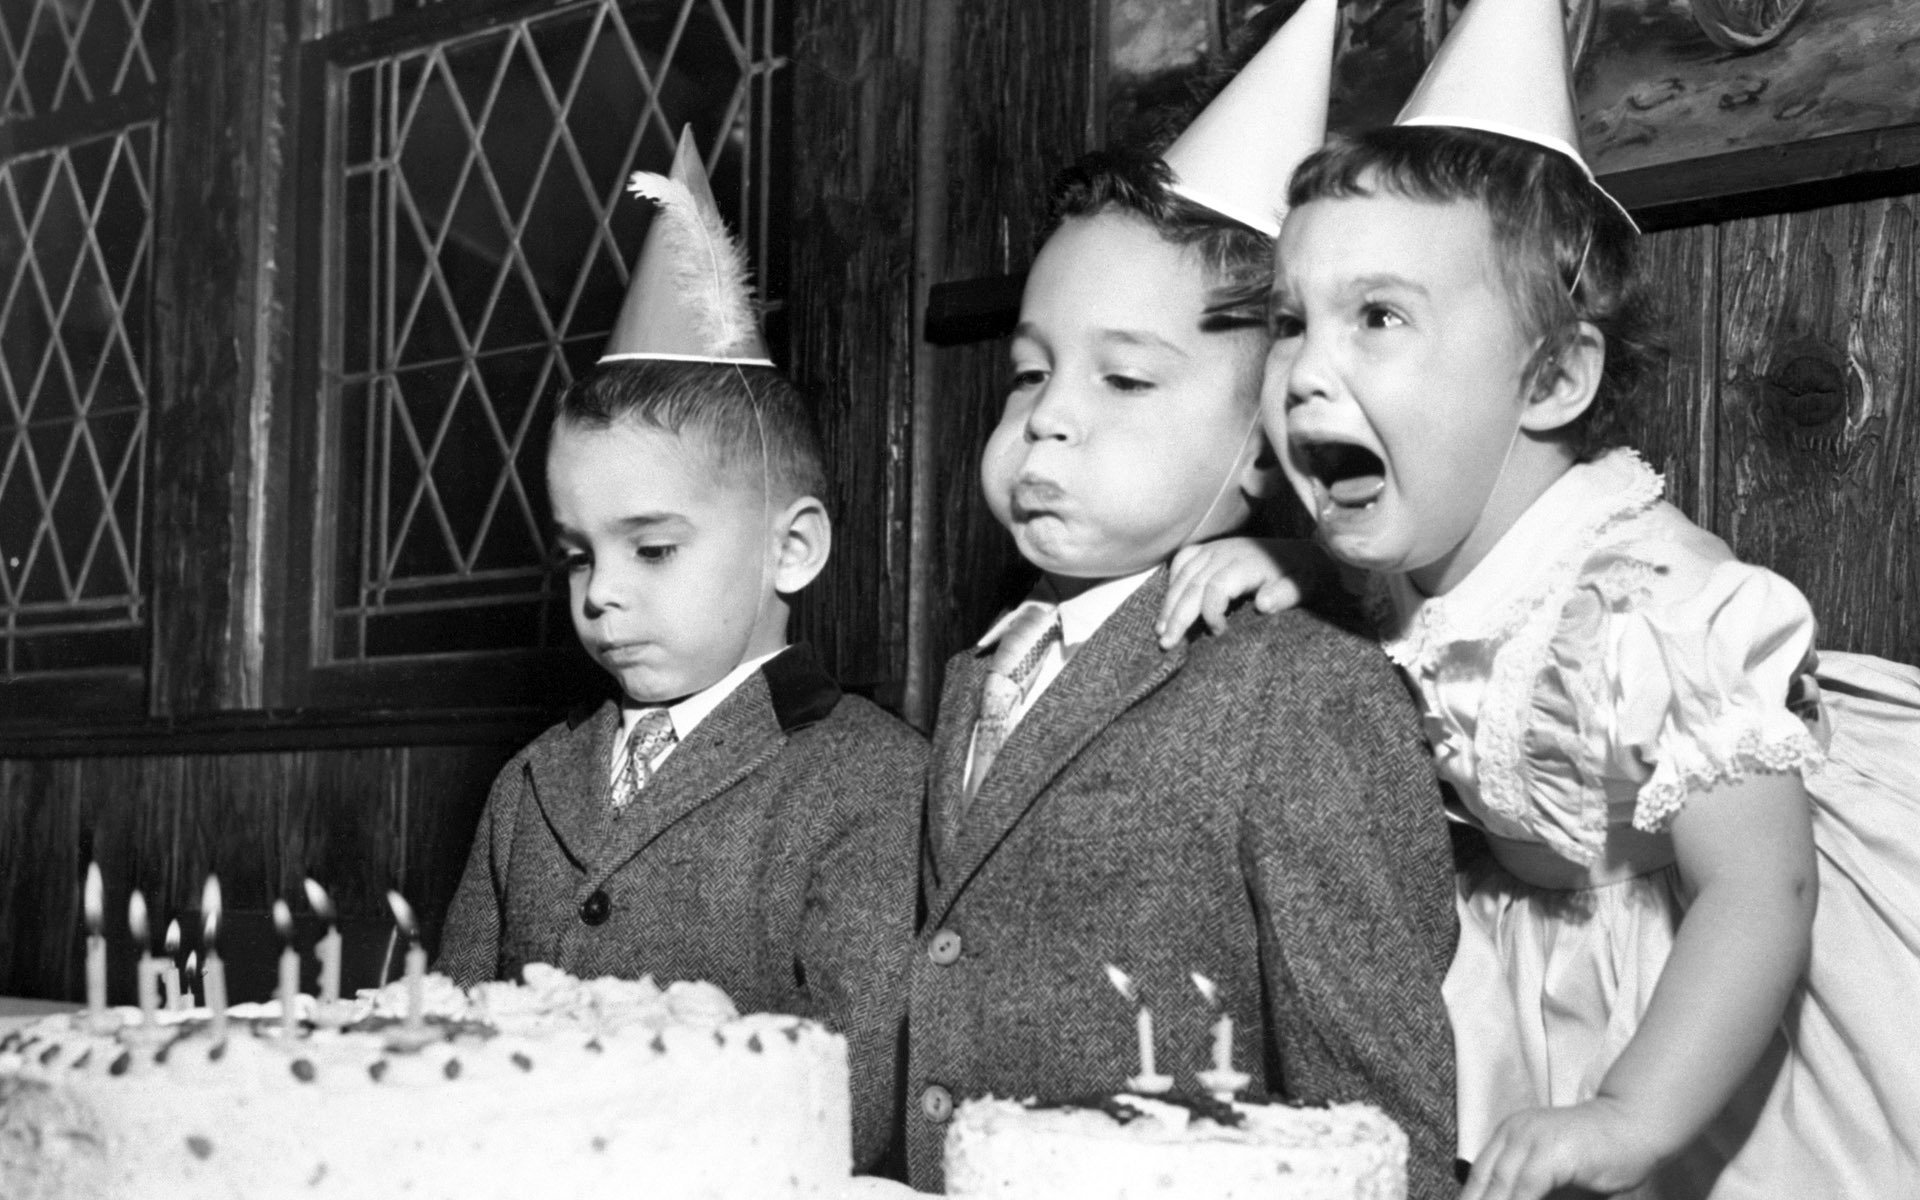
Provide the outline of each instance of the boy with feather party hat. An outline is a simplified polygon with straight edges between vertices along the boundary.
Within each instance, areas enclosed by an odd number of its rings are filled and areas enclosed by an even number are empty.
[[[848,1037],[853,1078],[855,1169],[874,1168],[893,1139],[901,957],[911,932],[925,745],[917,733],[865,700],[843,694],[805,646],[787,643],[790,597],[822,571],[831,547],[824,464],[802,397],[770,361],[749,290],[745,257],[724,226],[690,133],[682,135],[669,176],[637,172],[630,190],[658,206],[622,309],[595,370],[559,395],[546,462],[556,550],[568,577],[572,622],[586,650],[618,685],[606,700],[573,713],[516,755],[497,776],[446,924],[438,968],[462,983],[515,976],[527,962],[550,962],[576,974],[706,980],[723,987],[741,1009],[814,1016]]]

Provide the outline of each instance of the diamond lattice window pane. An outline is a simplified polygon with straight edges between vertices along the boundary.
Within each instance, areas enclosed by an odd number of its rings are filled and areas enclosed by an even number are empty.
[[[0,163],[0,272],[0,601],[5,653],[0,676],[137,664],[144,606],[139,586],[147,410],[147,323],[153,242],[152,186],[156,131],[150,124]]]
[[[540,403],[592,362],[618,310],[650,213],[623,190],[631,171],[666,171],[681,127],[693,127],[726,214],[757,250],[767,199],[761,180],[764,96],[777,65],[771,38],[774,0],[678,0],[623,7],[611,0],[593,0],[441,42],[336,64],[340,78],[336,288],[338,431],[331,659],[549,645],[570,635],[545,554],[544,501],[537,457]]]
[[[156,84],[166,51],[164,33],[172,27],[170,0],[8,0],[0,5],[0,119],[44,116],[61,109],[99,101],[131,89]]]

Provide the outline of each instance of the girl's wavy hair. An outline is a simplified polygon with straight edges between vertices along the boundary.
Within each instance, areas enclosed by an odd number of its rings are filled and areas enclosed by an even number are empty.
[[[1595,398],[1584,414],[1558,433],[1581,462],[1626,442],[1638,415],[1640,389],[1663,353],[1654,336],[1655,313],[1638,260],[1638,234],[1625,216],[1569,157],[1519,139],[1458,127],[1396,126],[1335,138],[1300,164],[1288,188],[1290,209],[1321,199],[1369,196],[1382,191],[1416,201],[1479,203],[1489,216],[1498,267],[1524,333],[1539,343],[1523,377],[1529,390],[1542,385],[1584,320],[1605,337],[1605,367]]]

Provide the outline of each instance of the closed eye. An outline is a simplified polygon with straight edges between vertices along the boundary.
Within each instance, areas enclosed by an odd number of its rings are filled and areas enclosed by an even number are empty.
[[[1014,391],[1020,391],[1039,386],[1044,383],[1047,377],[1047,371],[1037,368],[1015,370],[1010,382],[1010,388]]]

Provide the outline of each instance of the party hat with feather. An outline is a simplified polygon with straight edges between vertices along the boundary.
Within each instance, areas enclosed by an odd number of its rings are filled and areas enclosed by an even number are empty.
[[[1394,123],[1469,128],[1532,142],[1574,160],[1595,189],[1632,221],[1624,206],[1600,185],[1581,151],[1562,0],[1469,0]]]
[[[1326,131],[1337,21],[1337,0],[1305,0],[1161,156],[1174,173],[1177,194],[1270,236],[1278,234],[1289,178],[1301,160],[1324,143]]]
[[[690,128],[683,131],[668,176],[636,171],[629,182],[630,192],[657,205],[622,307],[598,362],[660,360],[772,366],[758,322],[745,253],[730,234],[714,198]]]

